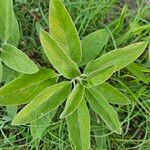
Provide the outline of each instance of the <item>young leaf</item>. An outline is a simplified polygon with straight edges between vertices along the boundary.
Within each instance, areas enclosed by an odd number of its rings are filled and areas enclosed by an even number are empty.
[[[102,119],[111,130],[119,134],[121,134],[122,131],[120,123],[116,112],[110,104],[106,101],[104,96],[99,93],[98,91],[90,89],[86,89],[88,90],[85,90],[87,100],[89,101],[90,105],[94,111],[100,115]]]
[[[0,84],[2,79],[3,73],[3,68],[1,60],[0,61]]]
[[[84,90],[85,90],[83,86],[79,83],[74,87],[74,88],[72,92],[68,98],[66,102],[65,108],[60,117],[61,118],[65,118],[72,114],[78,107],[80,103],[84,96]]]
[[[144,51],[147,45],[147,42],[140,42],[133,44],[126,46],[126,47],[111,51],[107,53],[101,57],[96,59],[97,60],[90,61],[87,65],[84,72],[86,73],[84,74],[88,74],[92,72],[96,71],[100,69],[106,68],[110,66],[116,65],[117,67],[115,71],[117,71],[125,67],[131,63],[139,57]]]
[[[80,75],[80,72],[77,66],[63,51],[56,41],[47,33],[43,30],[41,30],[40,37],[42,45],[44,49],[44,51],[49,60],[54,66],[57,70],[57,71],[67,78],[71,79],[76,77]]]
[[[13,12],[13,1],[11,0],[0,0],[0,37],[4,43],[5,42],[6,42],[10,36],[12,24]]]
[[[106,82],[98,86],[94,87],[94,89],[95,89],[100,93],[102,94],[100,95],[104,95],[103,96],[107,101],[108,102],[114,104],[122,105],[126,105],[130,104],[130,102],[128,98],[123,94],[115,88],[108,83]]]
[[[101,52],[103,48],[107,43],[109,38],[109,34],[107,30],[106,29],[102,29],[100,30],[99,30],[88,35],[84,38],[83,38],[81,42],[82,44],[82,61],[80,62],[80,66],[84,66],[85,65],[90,61],[95,59]]]
[[[49,18],[49,27],[51,35],[54,37],[62,48],[62,49],[71,59],[77,63],[79,63],[81,59],[82,56],[81,45],[79,37],[73,22],[69,14],[66,9],[61,0],[52,0],[50,1]]]
[[[57,77],[56,79],[56,75],[52,70],[48,69],[41,69],[40,71],[34,74],[30,75],[25,74],[18,77],[1,88],[0,89],[0,104],[1,106],[10,105],[15,105],[24,104],[29,102],[37,95],[46,88],[51,85],[55,83],[56,83]]]
[[[70,92],[71,88],[71,83],[66,81],[67,82],[61,82],[52,86],[49,87],[44,90],[39,94],[37,95],[33,101],[32,101],[27,105],[17,114],[12,123],[12,125],[17,125],[26,124],[32,122],[34,119],[42,117],[45,114],[53,110],[61,104],[68,96]]]
[[[1,54],[2,61],[6,64],[4,65],[6,65],[12,69],[17,71],[21,73],[30,74],[36,73],[39,70],[34,62],[29,59],[30,58],[18,49],[12,45],[8,44],[3,44],[2,46],[2,50],[3,50]]]
[[[109,66],[111,67],[104,68],[104,69],[93,72],[87,76],[87,80],[91,87],[92,86],[97,86],[103,83],[108,79],[111,77],[114,72],[116,68],[116,66]]]
[[[50,125],[50,122],[53,118],[55,114],[57,109],[55,109],[49,112],[45,115],[39,119],[35,119],[31,124],[30,130],[31,132],[31,136],[32,134],[33,139],[37,139],[42,138],[42,136],[47,127]]]
[[[86,105],[86,103],[84,99],[83,99],[80,104],[79,106],[74,113],[71,114],[67,119],[67,124],[68,128],[69,138],[71,142],[74,146],[75,150],[89,150],[90,148],[90,117],[88,109]]]

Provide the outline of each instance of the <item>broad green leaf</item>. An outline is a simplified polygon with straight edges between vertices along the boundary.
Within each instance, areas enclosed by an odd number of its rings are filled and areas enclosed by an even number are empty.
[[[118,117],[116,112],[110,104],[108,103],[103,95],[97,91],[92,89],[88,89],[84,92],[86,93],[86,97],[89,102],[92,109],[101,116],[102,119],[111,130],[119,134],[121,134],[122,131],[120,122],[119,121]]]
[[[72,91],[72,92],[68,98],[66,102],[65,108],[60,117],[61,118],[65,118],[72,114],[78,107],[84,96],[84,91],[85,89],[79,82],[74,88]]]
[[[77,66],[63,51],[56,41],[47,33],[43,30],[41,30],[40,37],[42,45],[44,49],[44,51],[49,60],[57,70],[58,72],[67,78],[71,79],[76,77],[80,75],[80,72]]]
[[[124,20],[126,16],[127,10],[127,5],[125,4],[122,10],[120,17],[116,26],[114,30],[113,29],[113,34],[119,33],[121,30],[122,29]]]
[[[116,68],[116,66],[110,66],[112,67],[104,68],[104,69],[93,72],[87,76],[87,80],[91,87],[92,86],[97,86],[103,83],[108,79],[111,77],[114,72]]]
[[[3,52],[2,50],[1,56],[2,60],[5,64],[6,65],[12,69],[17,71],[21,73],[30,74],[36,73],[39,70],[36,65],[33,61],[29,59],[30,58],[18,49],[12,45],[8,44],[3,44],[2,46]]]
[[[150,73],[150,69],[148,69],[135,63],[133,63],[128,66],[127,67],[128,70],[139,79],[145,83],[148,83],[148,76],[145,76],[147,75],[143,73],[146,72],[148,72],[149,71]]]
[[[13,1],[11,0],[0,0],[0,37],[4,43],[5,42],[6,42],[10,36],[12,27],[13,13]]]
[[[144,51],[148,43],[146,42],[139,42],[126,46],[126,47],[114,50],[107,53],[101,57],[96,59],[97,60],[90,61],[87,65],[84,72],[86,73],[84,74],[90,74],[88,73],[94,72],[100,69],[106,68],[110,66],[116,65],[117,67],[115,71],[117,71],[125,67],[131,63],[139,57]]]
[[[45,115],[39,119],[35,119],[31,124],[30,130],[31,132],[31,134],[34,140],[37,139],[42,138],[43,133],[44,133],[47,128],[48,126],[49,128],[50,122],[53,118],[55,114],[57,109],[55,109],[49,112]]]
[[[3,66],[1,60],[0,61],[0,82],[1,84],[3,73]]]
[[[1,88],[0,89],[0,104],[1,106],[8,105],[15,105],[24,104],[29,102],[34,99],[37,94],[38,94],[46,88],[51,85],[55,83],[56,83],[57,77],[56,79],[56,75],[52,70],[48,69],[41,69],[40,71],[34,74],[30,75],[25,74],[18,77]]]
[[[67,118],[67,124],[68,128],[69,138],[71,142],[74,146],[75,150],[89,150],[90,148],[90,117],[88,109],[86,105],[86,103],[84,99],[83,99],[80,104],[77,110],[73,113]]]
[[[80,64],[80,66],[82,66],[86,65],[89,61],[93,60],[102,52],[103,48],[107,43],[109,38],[109,34],[107,30],[106,29],[102,29],[100,30],[99,30],[88,35],[84,38],[83,38],[81,42],[82,44],[82,60]]]
[[[12,123],[12,125],[17,125],[26,124],[31,122],[37,118],[41,118],[43,116],[47,113],[53,110],[61,104],[68,96],[70,92],[71,88],[71,83],[66,81],[67,82],[61,82],[52,86],[49,87],[44,90],[33,99],[35,100],[32,101],[27,105],[17,114]]]
[[[8,41],[6,41],[10,44],[15,45],[13,46],[18,46],[18,45],[20,38],[20,32],[18,22],[14,13],[13,14],[12,23],[11,30]]]
[[[77,63],[79,63],[81,60],[82,55],[81,46],[80,40],[77,32],[73,22],[69,14],[66,9],[61,0],[52,0],[50,1],[49,18],[49,27],[51,35],[54,37],[62,48],[62,49],[71,59]]]
[[[100,95],[104,95],[103,96],[107,101],[108,102],[114,104],[122,105],[126,105],[130,104],[130,102],[128,98],[123,94],[115,88],[108,83],[106,82],[98,86],[94,87],[94,89],[95,89],[100,93],[102,94]]]

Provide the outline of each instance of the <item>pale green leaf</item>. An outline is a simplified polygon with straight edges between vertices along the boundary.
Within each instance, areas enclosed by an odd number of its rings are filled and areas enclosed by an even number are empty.
[[[31,61],[27,55],[26,55],[21,51],[12,45],[8,44],[3,44],[2,46],[2,50],[3,50],[1,54],[2,61],[6,64],[4,65],[6,65],[12,69],[17,71],[21,73],[30,74],[36,73],[39,70],[36,65],[32,60]]]
[[[144,51],[148,43],[146,42],[139,42],[126,46],[126,47],[114,50],[107,53],[101,57],[96,59],[97,60],[90,61],[87,65],[84,72],[86,73],[84,74],[90,74],[88,73],[94,72],[101,69],[109,67],[114,65],[114,66],[116,65],[117,67],[115,71],[117,71],[125,67],[131,63],[139,57]]]
[[[108,79],[111,77],[114,72],[116,68],[116,66],[112,66],[110,67],[104,68],[104,69],[93,72],[87,76],[87,80],[89,84],[89,86],[97,86],[103,83]]]
[[[42,138],[43,134],[48,127],[49,127],[50,123],[50,122],[53,118],[55,114],[57,109],[55,109],[51,111],[47,113],[47,114],[42,117],[38,119],[36,119],[31,123],[31,127],[30,128],[31,134],[34,140],[37,139]]]
[[[119,134],[121,134],[122,131],[120,122],[119,121],[118,117],[116,112],[110,104],[108,103],[103,95],[97,91],[92,89],[88,89],[84,92],[86,93],[86,97],[89,102],[92,109],[101,116],[102,119],[111,130]]]
[[[86,105],[86,103],[84,99],[83,99],[78,108],[78,109],[67,118],[67,124],[68,128],[69,138],[71,142],[74,146],[75,150],[89,150],[90,148],[90,117],[88,109]]]
[[[44,49],[44,51],[49,60],[57,70],[58,72],[67,78],[71,79],[76,77],[80,75],[80,72],[77,66],[63,51],[56,41],[47,33],[43,30],[41,30],[40,37],[42,45]]]
[[[40,71],[34,74],[30,75],[25,74],[18,77],[1,88],[0,89],[0,104],[1,106],[8,105],[15,105],[24,104],[29,102],[34,99],[36,95],[43,91],[44,89],[53,84],[56,83],[57,77],[56,79],[56,75],[52,70],[48,69],[41,69]]]
[[[54,37],[62,48],[65,53],[74,61],[77,63],[79,63],[81,59],[82,56],[81,45],[79,37],[73,22],[69,14],[66,9],[61,0],[52,0],[50,1],[49,18],[49,27],[51,35]]]
[[[12,123],[12,125],[17,125],[26,124],[31,122],[37,118],[41,118],[42,117],[47,113],[53,110],[61,104],[68,96],[70,92],[71,88],[71,83],[66,81],[67,82],[61,82],[52,86],[49,87],[44,90],[39,94],[37,95],[33,101],[32,101],[27,105],[17,114]]]
[[[126,105],[130,104],[130,100],[123,94],[115,88],[108,83],[106,82],[98,86],[94,87],[94,89],[95,89],[100,93],[102,94],[100,95],[104,95],[103,96],[107,101],[108,102],[114,104],[122,105]]]
[[[5,42],[6,42],[10,36],[11,32],[12,23],[13,17],[13,1],[11,0],[0,0],[0,37],[4,43]]]
[[[96,31],[88,35],[84,38],[81,40],[82,46],[82,62],[81,60],[80,66],[86,65],[89,61],[93,60],[102,52],[103,48],[107,43],[109,38],[109,34],[107,30],[106,29],[102,29],[97,31]]]
[[[68,98],[66,102],[65,108],[60,117],[61,118],[65,118],[72,114],[78,107],[84,96],[84,91],[85,89],[79,82],[74,88],[72,91],[72,92]]]

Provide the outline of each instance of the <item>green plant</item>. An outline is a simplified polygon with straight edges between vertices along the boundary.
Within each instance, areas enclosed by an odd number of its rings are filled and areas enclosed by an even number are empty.
[[[30,74],[36,73],[38,70],[37,66],[22,52],[17,48],[19,42],[20,36],[19,26],[13,10],[13,1],[11,0],[0,0],[1,5],[0,6],[0,35],[1,45],[0,52],[1,50],[0,62],[0,82],[3,74],[3,69],[2,62],[7,66],[12,69],[17,71],[21,73]]]
[[[32,127],[31,130],[33,135],[37,131],[43,132],[43,129],[39,128],[32,128],[37,125],[41,125],[44,119],[44,122],[50,121],[45,118],[52,118],[55,113],[57,108],[67,99],[64,109],[60,116],[61,119],[65,118],[67,123],[70,140],[74,146],[75,149],[80,150],[88,150],[90,147],[90,116],[87,103],[89,103],[91,108],[97,113],[111,130],[121,135],[122,129],[116,111],[110,104],[126,105],[130,103],[129,99],[119,91],[106,82],[112,75],[114,73],[127,66],[139,57],[144,51],[147,45],[147,42],[141,42],[129,45],[123,48],[116,49],[103,55],[102,54],[103,47],[106,46],[109,36],[109,35],[106,29],[102,29],[87,36],[80,41],[78,34],[68,13],[63,4],[60,0],[51,0],[49,14],[49,23],[50,35],[42,29],[40,35],[41,42],[45,53],[51,63],[58,72],[56,73],[50,69],[40,69],[40,71],[31,75],[23,74],[0,89],[0,105],[17,105],[29,103],[16,115],[11,125],[19,125],[31,123]],[[102,40],[98,41],[98,36]]]

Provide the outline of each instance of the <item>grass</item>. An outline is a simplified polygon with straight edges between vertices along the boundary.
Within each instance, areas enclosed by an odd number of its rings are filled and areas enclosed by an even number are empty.
[[[128,106],[115,107],[119,115],[123,130],[124,131],[122,135],[118,135],[109,131],[105,125],[101,121],[99,117],[92,113],[92,120],[93,124],[91,134],[92,150],[149,150],[150,148],[150,84],[146,84],[141,81],[125,68],[122,71],[115,74],[114,75],[109,82],[129,97],[132,102],[132,104]],[[150,25],[150,5],[146,4],[146,0],[135,0],[132,5],[133,0],[128,0],[128,4],[129,6],[125,21],[122,28],[122,31],[116,35],[112,34],[113,27],[116,23],[120,15],[125,0],[120,1],[114,0],[103,0],[99,1],[95,0],[66,0],[65,4],[69,11],[73,19],[81,38],[98,29],[105,27],[107,27],[111,35],[108,47],[106,51],[112,50],[116,47],[123,46],[133,42],[145,39],[150,41],[149,34],[150,36],[150,27],[146,29],[142,29],[144,25]],[[10,108],[0,107],[0,149],[13,150],[37,150],[41,149],[46,150],[70,150],[72,147],[68,139],[67,131],[65,122],[62,120],[58,120],[59,113],[58,111],[50,125],[44,133],[42,139],[35,139],[31,137],[29,126],[21,126],[17,127],[11,126],[11,121],[16,111],[16,107],[8,107]],[[20,24],[21,34],[21,38],[19,46],[22,50],[30,56],[34,61],[43,66],[47,65],[47,59],[42,55],[41,46],[38,35],[39,27],[41,24],[46,30],[48,24],[47,20],[48,14],[48,8],[49,0],[29,0],[23,3],[16,2],[15,3],[14,9]],[[138,63],[150,67],[150,57],[147,51],[137,62]],[[6,69],[7,73],[3,80],[5,83],[17,76],[16,73]],[[138,32],[134,33],[133,31],[139,27],[140,28]],[[112,26],[108,26],[111,22]]]

